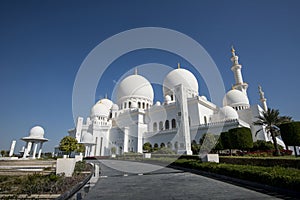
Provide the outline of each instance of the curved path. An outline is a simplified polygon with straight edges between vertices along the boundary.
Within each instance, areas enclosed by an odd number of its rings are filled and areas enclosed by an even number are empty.
[[[171,199],[214,199],[252,199],[276,199],[275,197],[264,194],[241,187],[213,179],[183,171],[150,164],[126,161],[106,160],[100,160],[101,176],[93,189],[89,192],[85,198],[90,200],[99,199],[107,199],[111,200],[118,199],[127,200],[144,199],[142,200],[151,199]]]

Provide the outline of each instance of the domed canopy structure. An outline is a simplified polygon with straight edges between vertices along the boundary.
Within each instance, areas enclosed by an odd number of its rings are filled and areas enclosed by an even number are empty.
[[[197,80],[193,74],[189,71],[188,70],[179,68],[179,69],[172,70],[172,71],[168,73],[164,80],[163,85],[163,90],[164,96],[169,95],[173,95],[174,87],[180,84],[181,84],[186,88],[191,91],[194,95],[198,95],[198,84]]]
[[[109,116],[109,112],[110,112],[106,105],[105,105],[101,103],[97,103],[92,107],[90,116],[93,118],[94,117],[107,117]]]
[[[44,133],[45,133],[43,128],[40,126],[34,126],[34,127],[30,129],[29,134],[29,136],[21,138],[23,139],[21,140],[28,141],[48,141],[48,139],[44,138]]]
[[[223,106],[228,106],[232,107],[237,110],[249,108],[249,101],[247,96],[242,92],[238,90],[232,89],[234,90],[231,90],[224,96],[223,101]]]
[[[237,111],[233,109],[233,108],[229,106],[224,106],[226,107],[221,108],[219,112],[219,120],[231,120],[238,119],[239,117]]]

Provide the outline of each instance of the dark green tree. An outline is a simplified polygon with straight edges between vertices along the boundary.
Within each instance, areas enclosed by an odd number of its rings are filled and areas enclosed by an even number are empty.
[[[76,139],[70,136],[67,136],[63,138],[60,142],[59,146],[59,150],[60,150],[67,153],[70,157],[71,152],[75,151],[77,149],[78,145],[77,145],[78,143]]]
[[[143,149],[145,152],[151,152],[152,151],[152,147],[151,143],[147,142],[145,144],[144,142]]]
[[[283,123],[291,121],[291,117],[285,116],[279,116],[279,110],[272,109],[268,109],[268,110],[262,113],[262,115],[257,117],[258,120],[253,123],[254,125],[265,126],[265,129],[268,134],[270,134],[272,139],[275,150],[275,154],[274,155],[278,156],[280,155],[280,151],[277,143],[276,136],[280,136],[280,132],[278,126]],[[260,132],[263,128],[256,132],[256,135]]]
[[[85,148],[84,144],[80,143],[77,143],[77,147],[75,151],[79,153],[84,153],[85,152]]]
[[[114,145],[111,149],[111,154],[116,154],[116,147]]]
[[[221,142],[223,149],[229,149],[230,155],[232,155],[232,147],[230,139],[229,132],[222,132],[220,135],[219,141],[220,139],[221,141]]]
[[[286,123],[279,125],[280,130],[281,134],[281,136],[286,146],[294,146],[295,156],[297,156],[296,146],[300,146],[300,122],[288,122],[290,123]]]
[[[249,149],[253,147],[253,143],[252,134],[250,129],[245,127],[240,127],[242,128],[235,128],[231,129],[228,131],[230,143],[231,149],[236,149],[245,150]]]
[[[191,143],[191,149],[193,153],[193,155],[198,155],[199,154],[200,146],[201,145],[197,144],[197,143],[194,139]]]
[[[219,154],[219,151],[224,149],[222,143],[221,137],[219,135],[215,135],[215,137],[217,141],[216,146],[215,144],[214,150],[218,151]]]
[[[1,154],[3,158],[4,157],[6,153],[6,151],[5,150],[1,150]]]
[[[217,142],[215,135],[211,133],[206,133],[200,138],[199,142],[200,146],[200,151],[204,153],[209,153],[215,146]]]

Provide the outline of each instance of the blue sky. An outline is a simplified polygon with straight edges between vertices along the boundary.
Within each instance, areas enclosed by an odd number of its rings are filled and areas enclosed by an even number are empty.
[[[46,132],[45,136],[51,140],[45,144],[45,151],[52,151],[54,146],[58,144],[61,138],[67,135],[67,130],[74,127],[72,112],[72,92],[76,74],[86,56],[101,42],[109,37],[126,30],[142,27],[162,27],[172,29],[184,33],[201,44],[215,61],[223,78],[226,89],[230,89],[231,85],[234,81],[231,70],[230,47],[234,45],[240,58],[240,62],[243,66],[244,81],[249,84],[248,94],[251,104],[257,104],[259,99],[257,85],[261,84],[268,100],[268,107],[279,109],[281,114],[291,116],[296,120],[300,120],[299,102],[300,96],[299,89],[300,25],[299,1],[266,0],[246,1],[157,1],[49,1],[28,1],[0,0],[0,89],[1,93],[0,104],[0,132],[1,136],[0,149],[9,149],[11,140],[16,139],[17,143],[16,152],[25,144],[18,139],[28,135],[28,131],[35,125],[40,125],[44,127]],[[100,81],[97,90],[96,97],[110,96],[114,85],[114,80],[118,80],[122,75],[134,66],[155,62],[164,64],[175,68],[178,62],[182,63],[183,68],[193,69],[186,61],[179,57],[168,53],[156,50],[142,50],[127,54],[119,58],[109,67]],[[200,94],[208,95],[206,87],[201,77],[197,76],[200,87]],[[155,86],[155,100],[162,100],[160,86]]]

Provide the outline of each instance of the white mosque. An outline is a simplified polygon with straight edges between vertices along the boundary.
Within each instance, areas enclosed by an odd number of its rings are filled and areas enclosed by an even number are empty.
[[[212,102],[208,101],[206,97],[198,94],[198,83],[196,78],[190,71],[181,68],[175,69],[168,73],[163,82],[164,103],[157,102],[153,104],[154,93],[150,82],[142,76],[136,73],[123,79],[117,87],[117,98],[115,103],[106,98],[99,100],[91,109],[90,116],[84,121],[83,117],[78,117],[76,127],[68,131],[70,136],[76,138],[79,142],[84,144],[86,148],[85,156],[105,156],[113,154],[111,153],[122,154],[128,152],[143,152],[143,143],[150,142],[153,147],[155,143],[159,145],[163,143],[179,153],[192,154],[191,145],[192,140],[198,141],[204,133],[210,133],[219,134],[223,131],[238,127],[247,127],[251,129],[253,140],[261,140],[270,141],[269,135],[262,131],[256,135],[256,133],[261,127],[252,124],[260,114],[267,109],[267,103],[261,88],[259,87],[261,105],[250,105],[247,93],[248,84],[243,81],[241,69],[235,50],[232,47],[232,65],[231,69],[234,75],[235,83],[230,91],[227,92],[223,99],[223,107],[219,107]],[[278,137],[278,142],[283,145],[282,141]]]

